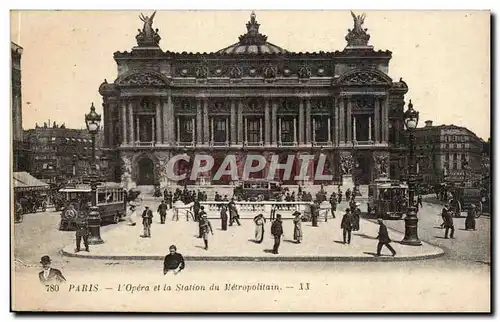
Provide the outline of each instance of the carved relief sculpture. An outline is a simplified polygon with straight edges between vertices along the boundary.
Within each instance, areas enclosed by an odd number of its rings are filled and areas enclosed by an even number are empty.
[[[241,78],[242,74],[242,69],[237,66],[233,66],[230,71],[230,73],[229,73],[231,78]]]
[[[307,66],[303,66],[299,69],[298,74],[299,78],[303,79],[307,79],[311,77],[312,73],[309,67]]]
[[[268,65],[268,66],[264,68],[264,77],[268,79],[272,79],[276,77],[277,75],[277,68],[271,64]]]
[[[162,86],[166,85],[166,83],[161,76],[153,72],[139,72],[130,75],[126,77],[122,80],[118,82],[118,85],[127,86]]]
[[[205,60],[204,59],[196,69],[195,71],[197,79],[198,78],[207,78],[208,76],[209,71],[208,62]]]
[[[133,187],[132,176],[132,161],[131,157],[122,154],[121,159],[121,169],[122,174],[121,179],[122,183],[127,190]]]
[[[348,76],[344,81],[344,83],[349,84],[386,84],[387,82],[384,78],[370,71],[360,71]]]
[[[341,169],[341,173],[344,175],[351,175],[353,172],[353,166],[354,168],[353,160],[351,155],[344,155],[340,157]]]
[[[373,154],[375,173],[376,178],[384,177],[388,176],[388,164],[389,160],[387,155],[383,155]]]

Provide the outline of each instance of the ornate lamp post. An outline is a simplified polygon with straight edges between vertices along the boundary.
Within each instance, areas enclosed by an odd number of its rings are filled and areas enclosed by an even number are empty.
[[[92,150],[91,171],[89,178],[91,188],[92,200],[92,205],[88,217],[88,225],[90,232],[90,236],[88,241],[90,245],[100,244],[104,243],[100,236],[101,217],[97,205],[97,186],[98,182],[97,173],[95,151],[95,137],[99,130],[101,118],[101,115],[97,114],[93,102],[90,109],[90,113],[85,115],[85,120],[88,131],[91,135],[92,143]]]
[[[414,194],[415,196],[416,157],[415,159],[415,144],[414,131],[417,126],[419,117],[419,113],[413,109],[413,105],[410,100],[407,111],[404,114],[404,121],[409,134],[409,158],[408,167],[409,203],[407,213],[405,219],[405,234],[404,238],[401,242],[401,244],[415,246],[422,246],[421,242],[418,237],[418,220],[416,212]]]

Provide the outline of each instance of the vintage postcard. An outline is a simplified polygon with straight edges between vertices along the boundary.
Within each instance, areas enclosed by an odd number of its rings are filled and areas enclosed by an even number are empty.
[[[145,11],[11,11],[12,202],[11,227],[11,285],[12,311],[201,312],[491,312],[490,41],[490,11],[191,11],[155,10]]]

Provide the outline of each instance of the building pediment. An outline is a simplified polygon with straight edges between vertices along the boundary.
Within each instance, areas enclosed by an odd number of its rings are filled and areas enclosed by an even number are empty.
[[[373,85],[392,86],[392,79],[384,73],[376,69],[355,69],[347,72],[334,81],[334,85],[346,86],[358,86]]]
[[[114,82],[119,86],[165,86],[169,85],[170,81],[166,77],[160,73],[152,71],[134,71],[121,76]]]

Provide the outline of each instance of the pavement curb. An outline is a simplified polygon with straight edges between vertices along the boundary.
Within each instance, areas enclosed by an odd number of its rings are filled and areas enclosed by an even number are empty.
[[[189,256],[184,256],[184,260],[197,261],[245,261],[249,262],[260,261],[276,262],[277,261],[300,262],[328,262],[332,261],[349,262],[363,262],[370,261],[379,262],[412,261],[436,258],[444,255],[445,253],[439,246],[440,252],[431,254],[419,255],[415,256],[399,257],[384,256],[378,257],[352,256],[317,256],[313,257],[287,256],[274,257],[264,256]],[[163,260],[164,256],[151,255],[115,256],[83,255],[72,253],[62,250],[61,253],[64,256],[88,259],[111,260]]]

